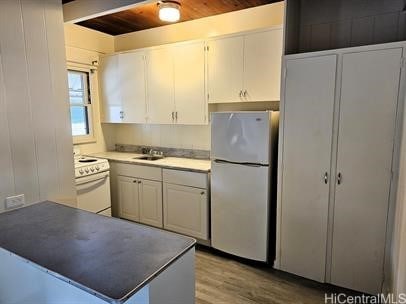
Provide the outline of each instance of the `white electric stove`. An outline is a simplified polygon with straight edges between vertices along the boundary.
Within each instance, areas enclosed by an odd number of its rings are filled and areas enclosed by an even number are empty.
[[[111,216],[110,180],[109,172],[110,168],[108,160],[78,155],[75,155],[74,159],[75,167],[75,178],[77,194],[77,207],[84,210],[108,216]]]

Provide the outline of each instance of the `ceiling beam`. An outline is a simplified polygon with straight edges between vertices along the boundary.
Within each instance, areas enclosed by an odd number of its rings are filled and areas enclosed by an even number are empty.
[[[156,0],[113,0],[76,0],[64,4],[63,9],[64,21],[68,23],[75,23],[90,19],[101,16],[110,14],[129,9],[140,4],[144,4],[150,2],[156,2]]]

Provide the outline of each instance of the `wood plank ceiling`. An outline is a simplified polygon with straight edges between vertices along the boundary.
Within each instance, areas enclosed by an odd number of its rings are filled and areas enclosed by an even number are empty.
[[[127,10],[95,18],[80,22],[77,24],[112,35],[117,35],[147,29],[169,24],[158,19],[158,9],[157,2],[143,4]],[[182,0],[178,1],[181,5],[181,22],[197,19],[258,6],[280,1],[281,0]],[[68,2],[71,0],[63,0],[63,2]]]

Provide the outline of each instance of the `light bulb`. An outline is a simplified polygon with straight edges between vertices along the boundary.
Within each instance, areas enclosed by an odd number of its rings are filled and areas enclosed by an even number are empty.
[[[180,12],[179,7],[180,7],[179,3],[178,3],[174,1],[169,2],[163,2],[159,3],[159,16],[160,20],[167,22],[176,22],[180,20]]]

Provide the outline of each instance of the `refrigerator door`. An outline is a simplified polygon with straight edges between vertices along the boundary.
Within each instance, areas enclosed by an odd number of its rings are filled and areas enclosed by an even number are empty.
[[[211,158],[224,160],[241,163],[250,163],[269,164],[270,132],[270,112],[237,112],[233,113],[213,113],[211,121]]]
[[[269,166],[251,166],[212,161],[211,192],[211,216],[212,246],[217,249],[238,256],[253,260],[262,261],[267,261],[268,251],[269,187]]]

